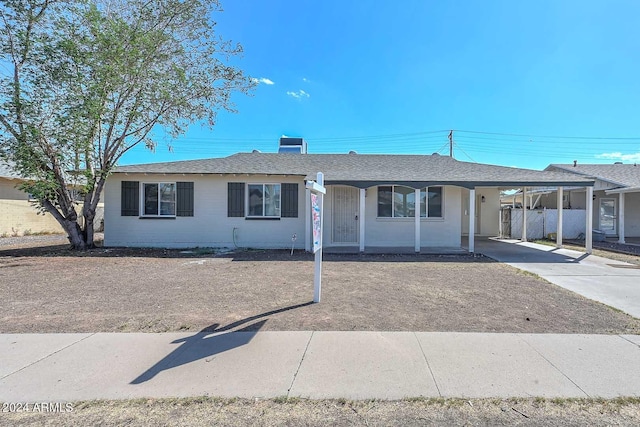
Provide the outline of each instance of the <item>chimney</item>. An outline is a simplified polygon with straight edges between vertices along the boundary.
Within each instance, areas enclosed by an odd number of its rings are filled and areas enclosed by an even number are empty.
[[[577,160],[574,160],[573,163],[574,163],[573,166],[574,167],[578,166],[577,165]]]
[[[279,141],[278,153],[288,153],[307,154],[307,145],[306,141],[302,138],[297,138],[282,136]]]

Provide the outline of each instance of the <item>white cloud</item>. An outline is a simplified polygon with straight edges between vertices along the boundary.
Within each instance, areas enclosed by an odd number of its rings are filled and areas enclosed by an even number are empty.
[[[303,76],[302,81],[306,83],[310,82],[305,76],[304,78]]]
[[[311,96],[306,92],[304,90],[300,90],[296,92],[290,91],[286,91],[287,95],[291,96],[297,99],[308,98]]]
[[[275,83],[271,80],[267,78],[262,77],[260,78],[252,78],[252,81],[256,83],[262,83],[268,85],[274,85]]]
[[[603,159],[607,159],[621,161],[640,161],[640,152],[636,153],[628,154],[623,154],[620,152],[613,152],[611,153],[604,153],[596,155],[595,157]]]

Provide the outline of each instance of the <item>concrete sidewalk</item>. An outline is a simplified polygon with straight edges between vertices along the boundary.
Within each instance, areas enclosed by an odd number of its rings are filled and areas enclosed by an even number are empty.
[[[195,334],[173,333],[155,334],[129,333],[0,335],[0,402],[62,401],[151,397],[177,397],[206,395],[228,397],[280,397],[371,399],[398,399],[406,397],[466,397],[470,398],[542,396],[547,397],[591,397],[640,396],[640,336],[455,333],[371,332],[231,332],[219,334]]]
[[[640,266],[630,264],[566,249],[560,249],[550,246],[515,240],[482,239],[476,242],[476,251],[499,261],[520,269],[536,274],[552,283],[570,290],[593,300],[598,301],[623,311],[635,317],[640,319]]]

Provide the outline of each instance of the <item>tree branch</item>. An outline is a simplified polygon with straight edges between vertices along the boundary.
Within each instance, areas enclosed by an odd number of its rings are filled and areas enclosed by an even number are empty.
[[[19,139],[19,134],[11,125],[4,115],[0,115],[0,121],[7,131],[11,133],[14,137],[14,138]]]

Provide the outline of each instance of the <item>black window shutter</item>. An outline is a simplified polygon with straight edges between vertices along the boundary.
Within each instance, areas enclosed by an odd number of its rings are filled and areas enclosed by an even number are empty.
[[[177,187],[176,190],[177,191],[176,198],[177,203],[176,210],[176,216],[185,216],[190,217],[194,216],[194,182],[176,182]]]
[[[284,183],[281,185],[282,195],[282,204],[281,217],[285,217],[298,218],[298,183]]]
[[[244,217],[245,213],[244,203],[245,199],[245,184],[236,182],[228,182],[228,217]]]
[[[121,216],[139,216],[139,181],[121,181]]]

